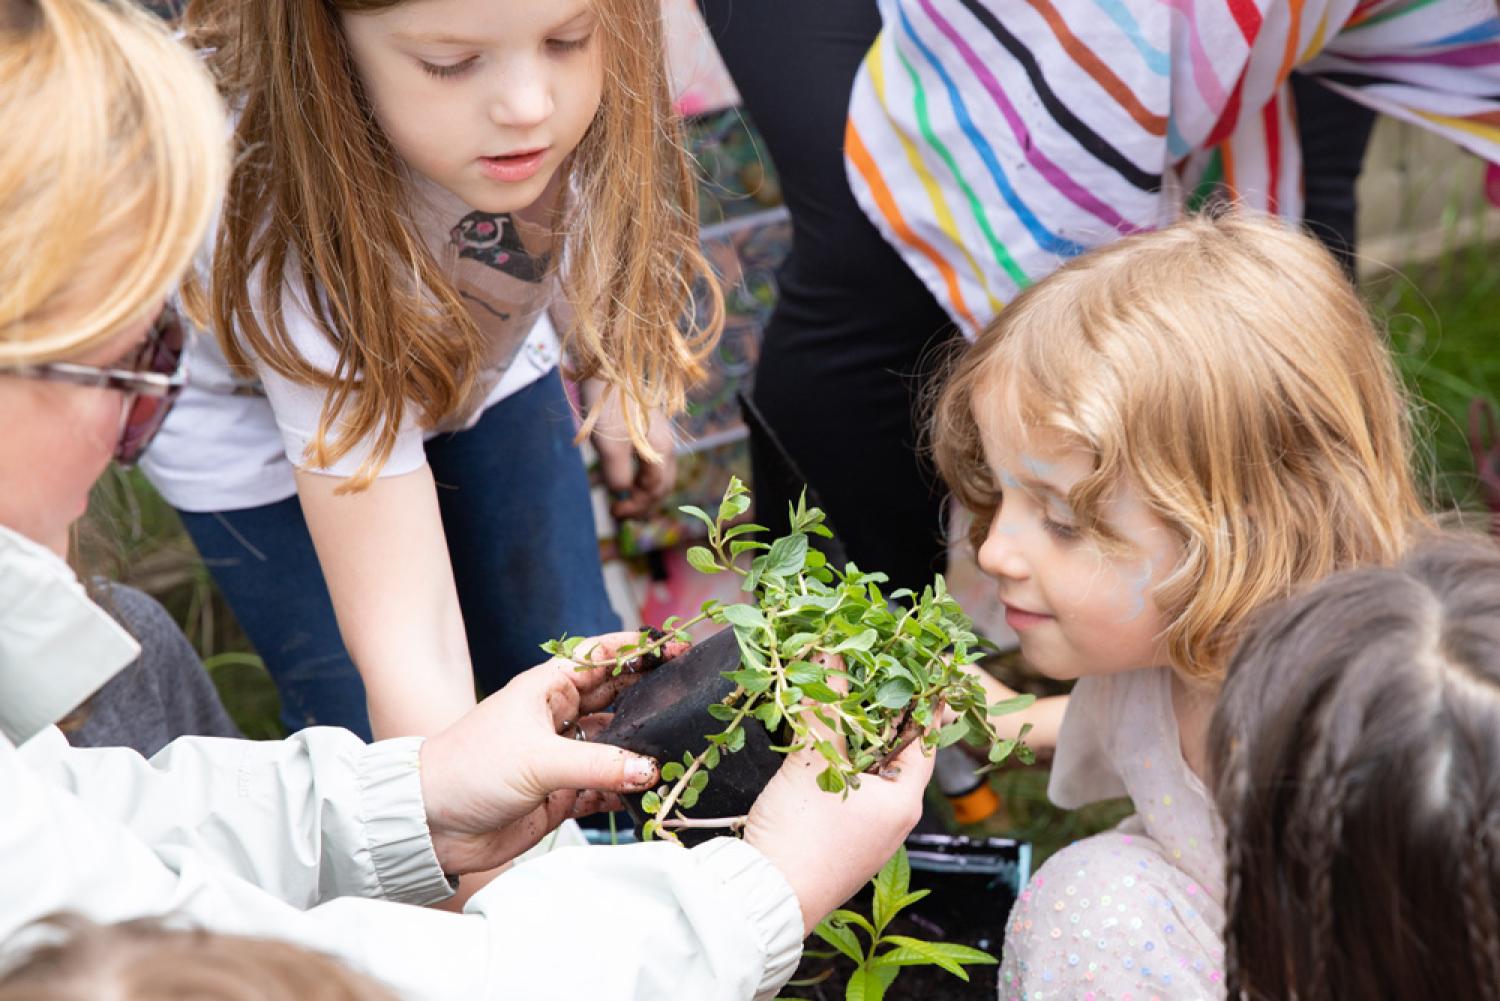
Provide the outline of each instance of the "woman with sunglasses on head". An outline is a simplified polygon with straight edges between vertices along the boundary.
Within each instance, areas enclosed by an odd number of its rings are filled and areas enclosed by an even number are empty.
[[[0,942],[14,948],[17,931],[64,909],[100,922],[167,914],[213,931],[274,936],[339,956],[409,998],[724,999],[773,996],[795,967],[802,937],[878,869],[915,822],[931,765],[914,742],[894,779],[877,778],[842,800],[815,788],[814,751],[792,755],[750,813],[744,839],[718,838],[690,850],[666,843],[544,854],[514,866],[472,897],[461,915],[399,904],[447,900],[456,876],[513,861],[568,815],[611,804],[612,792],[649,788],[658,778],[655,762],[584,740],[631,677],[554,662],[529,670],[439,734],[367,744],[345,730],[312,727],[282,742],[182,738],[149,760],[126,748],[71,749],[52,725],[138,652],[135,642],[87,596],[61,556],[92,485],[112,458],[138,455],[181,380],[182,343],[162,314],[164,298],[187,269],[220,200],[227,159],[223,113],[202,67],[148,18],[119,0],[0,0],[0,343],[0,831]],[[594,649],[611,658],[624,634],[599,639]]]

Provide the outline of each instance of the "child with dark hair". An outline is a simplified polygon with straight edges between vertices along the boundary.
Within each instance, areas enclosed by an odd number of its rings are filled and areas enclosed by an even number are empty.
[[[1218,802],[1227,827],[1226,973],[1230,999],[1500,999],[1500,606],[1500,552],[1475,536],[1427,541],[1397,568],[1358,570],[1334,576],[1260,618],[1231,662],[1210,735]]]

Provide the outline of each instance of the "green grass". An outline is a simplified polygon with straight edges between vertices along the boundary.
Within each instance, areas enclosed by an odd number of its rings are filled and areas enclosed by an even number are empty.
[[[1418,465],[1430,487],[1435,506],[1476,510],[1479,504],[1474,468],[1466,438],[1469,401],[1480,396],[1494,405],[1500,397],[1500,329],[1500,267],[1495,263],[1500,244],[1478,244],[1445,253],[1439,260],[1404,275],[1387,275],[1366,283],[1365,294],[1375,313],[1386,324],[1399,370],[1417,402],[1415,425],[1419,440]]]

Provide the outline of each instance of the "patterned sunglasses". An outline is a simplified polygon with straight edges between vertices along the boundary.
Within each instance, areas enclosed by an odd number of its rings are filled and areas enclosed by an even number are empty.
[[[153,325],[143,345],[122,368],[103,368],[64,362],[56,362],[3,369],[4,374],[44,380],[120,390],[125,396],[118,441],[114,453],[115,460],[127,468],[135,464],[159,430],[186,382],[185,350],[187,345],[187,331],[177,311],[169,303]]]

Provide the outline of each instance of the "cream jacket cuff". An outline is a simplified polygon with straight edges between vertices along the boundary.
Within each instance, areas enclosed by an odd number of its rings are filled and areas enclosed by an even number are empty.
[[[407,737],[381,741],[367,747],[358,765],[357,777],[367,850],[383,898],[404,903],[423,905],[447,899],[454,889],[438,863],[427,824],[420,782],[420,750],[424,737]]]
[[[717,838],[692,850],[706,876],[718,878],[734,898],[740,900],[749,919],[759,938],[765,957],[765,972],[754,996],[757,1001],[773,998],[794,973],[801,956],[803,921],[799,902],[792,889],[776,866],[755,848],[738,839]]]

